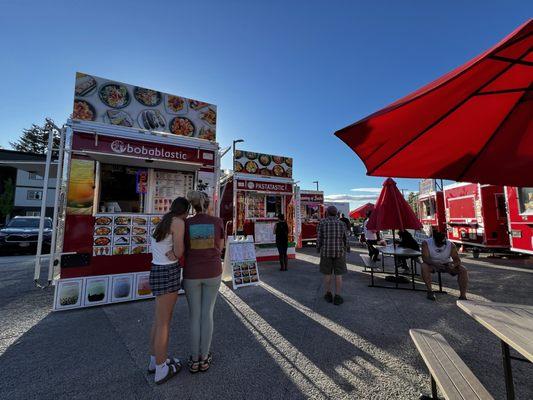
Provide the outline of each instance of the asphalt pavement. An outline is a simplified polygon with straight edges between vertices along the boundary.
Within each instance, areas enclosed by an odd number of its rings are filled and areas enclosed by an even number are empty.
[[[408,334],[410,328],[432,329],[442,334],[497,400],[505,397],[501,352],[498,339],[456,306],[457,284],[453,277],[442,275],[447,294],[438,295],[437,303],[426,300],[424,292],[369,288],[370,276],[362,271],[360,255],[363,249],[355,248],[349,255],[349,271],[344,280],[344,304],[338,307],[324,301],[317,255],[313,248],[304,248],[289,265],[289,272],[280,272],[276,263],[260,263],[261,286],[232,290],[223,284],[215,310],[214,363],[207,373],[193,375],[184,370],[176,378],[161,386],[153,385],[153,376],[147,374],[149,328],[152,322],[154,301],[149,300],[52,313],[53,289],[38,289],[33,286],[32,256],[0,257],[0,394],[5,399],[78,399],[97,398],[120,399],[280,399],[328,398],[343,399],[416,399],[420,393],[429,391],[428,373]],[[471,299],[526,304],[533,304],[533,260],[515,259],[466,258],[465,262],[471,277]],[[180,296],[174,314],[170,347],[171,353],[184,359],[188,355],[187,308],[185,298]],[[518,399],[533,399],[533,365],[513,362],[513,371]]]

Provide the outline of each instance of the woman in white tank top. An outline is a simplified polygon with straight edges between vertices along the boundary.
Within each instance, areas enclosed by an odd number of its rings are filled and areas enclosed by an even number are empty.
[[[155,303],[155,315],[151,333],[150,348],[151,353],[148,371],[155,373],[155,383],[160,384],[168,380],[178,373],[181,368],[181,361],[176,358],[168,358],[168,341],[170,324],[174,308],[181,285],[181,267],[178,260],[184,253],[184,233],[185,225],[184,221],[188,214],[190,204],[185,198],[179,197],[172,202],[169,212],[164,215],[156,227],[151,237],[152,263],[149,280],[152,292],[156,296]]]

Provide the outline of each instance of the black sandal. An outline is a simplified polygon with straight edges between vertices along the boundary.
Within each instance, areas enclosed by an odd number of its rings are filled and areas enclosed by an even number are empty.
[[[168,365],[168,368],[167,375],[163,378],[158,381],[155,381],[155,384],[159,385],[164,383],[166,382],[177,374],[179,371],[178,367],[175,364],[171,363],[166,365]]]
[[[212,354],[213,353],[209,352],[207,357],[205,360],[201,360],[199,366],[199,368],[200,372],[207,372],[209,369],[212,362]]]
[[[189,372],[193,374],[199,372],[200,370],[200,361],[193,361],[191,356],[188,361],[188,364]]]

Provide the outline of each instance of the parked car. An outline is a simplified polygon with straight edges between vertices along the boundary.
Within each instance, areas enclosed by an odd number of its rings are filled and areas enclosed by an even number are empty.
[[[15,216],[6,226],[0,229],[0,253],[19,252],[36,252],[39,229],[40,217],[19,216]],[[52,232],[52,218],[45,218],[44,222],[42,254],[50,252],[50,247]]]

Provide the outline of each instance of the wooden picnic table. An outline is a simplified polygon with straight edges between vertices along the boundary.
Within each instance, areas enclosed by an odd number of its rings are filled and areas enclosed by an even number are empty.
[[[477,302],[465,300],[458,300],[457,305],[464,311],[499,338],[501,342],[504,373],[507,395],[508,400],[515,399],[514,389],[514,385],[512,377],[511,360],[518,360],[533,363],[533,306],[513,304],[485,302]],[[510,351],[510,346],[519,353],[525,358],[511,356]]]

